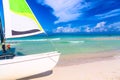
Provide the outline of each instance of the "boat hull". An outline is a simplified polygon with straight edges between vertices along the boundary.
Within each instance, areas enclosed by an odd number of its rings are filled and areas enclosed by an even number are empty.
[[[25,56],[15,57],[12,59],[1,60],[0,63],[0,80],[9,80],[13,79],[12,80],[25,77],[37,74],[51,70],[52,70],[57,63],[59,59],[60,55],[60,52],[59,54],[56,50],[55,52],[51,52],[42,54],[38,54],[30,55]]]

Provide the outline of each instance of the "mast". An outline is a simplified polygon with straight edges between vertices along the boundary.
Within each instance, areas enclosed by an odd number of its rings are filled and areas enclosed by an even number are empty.
[[[2,44],[4,40],[4,36],[2,27],[1,18],[0,19],[0,31],[1,43]]]
[[[3,56],[6,51],[5,46],[5,39],[2,26],[1,19],[0,20],[0,34],[2,47],[3,54]]]

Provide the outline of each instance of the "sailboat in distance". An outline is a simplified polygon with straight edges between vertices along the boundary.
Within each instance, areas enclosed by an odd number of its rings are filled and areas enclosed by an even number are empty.
[[[60,54],[59,52],[50,50],[50,45],[47,49],[46,47],[48,44],[48,42],[46,46],[45,42],[34,41],[32,40],[30,41],[30,36],[41,34],[45,33],[39,22],[33,12],[26,0],[2,0],[3,10],[4,16],[4,20],[1,20],[4,22],[4,26],[1,28],[5,27],[2,30],[3,33],[0,35],[4,36],[2,37],[3,41],[5,38],[7,42],[8,39],[9,44],[11,39],[12,41],[10,42],[14,43],[15,42],[16,44],[12,44],[11,47],[12,50],[14,47],[14,52],[11,50],[12,53],[16,55],[11,58],[8,57],[8,56],[10,52],[6,50],[5,55],[4,54],[1,56],[0,57],[4,57],[0,60],[0,80],[7,80],[16,79],[29,76],[36,74],[45,72],[51,70],[52,70],[59,60]],[[44,46],[45,49],[41,49],[42,47],[40,46]],[[22,36],[23,41],[17,39],[21,39]],[[19,54],[24,54],[21,56],[19,56]],[[35,40],[36,38],[37,37],[33,38]],[[27,40],[24,39],[28,38],[27,39]],[[38,52],[35,51],[39,50],[38,51]],[[26,41],[28,41],[29,39],[29,42]],[[32,45],[32,49],[31,47]],[[7,56],[7,60],[6,58]],[[38,47],[35,47],[36,46]],[[40,52],[41,51],[43,52]]]

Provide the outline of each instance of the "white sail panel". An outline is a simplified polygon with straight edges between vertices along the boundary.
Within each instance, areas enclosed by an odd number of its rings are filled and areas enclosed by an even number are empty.
[[[3,7],[4,13],[5,29],[5,37],[8,38],[21,37],[33,35],[41,33],[45,32],[44,31],[39,23],[32,12],[30,8],[25,0],[3,0]],[[11,4],[14,2],[16,4]],[[21,5],[22,4],[24,5]]]

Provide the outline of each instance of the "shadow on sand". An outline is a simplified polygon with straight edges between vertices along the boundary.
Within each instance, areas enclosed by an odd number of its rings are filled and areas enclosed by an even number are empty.
[[[41,73],[29,76],[23,78],[17,79],[15,80],[28,80],[38,78],[48,76],[52,74],[53,72],[53,70],[51,70]]]

